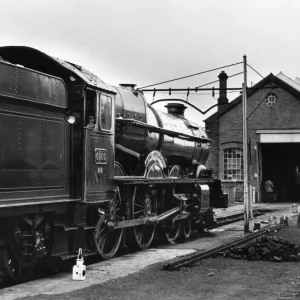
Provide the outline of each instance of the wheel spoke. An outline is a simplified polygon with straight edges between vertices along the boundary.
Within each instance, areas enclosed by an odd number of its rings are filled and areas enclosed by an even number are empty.
[[[137,196],[135,200],[136,200],[135,203],[138,203],[136,202],[140,203],[140,205],[144,206],[145,204],[146,199],[144,199],[140,196]]]

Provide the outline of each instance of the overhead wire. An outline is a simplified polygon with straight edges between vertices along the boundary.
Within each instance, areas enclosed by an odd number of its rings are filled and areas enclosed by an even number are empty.
[[[219,80],[217,80],[210,82],[196,87],[198,88],[206,86],[210,84],[219,82]],[[241,72],[234,74],[227,77],[230,78],[244,73],[242,72]]]
[[[273,91],[275,88],[276,87],[272,87],[268,93],[266,93],[266,95],[265,94],[264,96],[260,102],[255,108],[247,117],[246,119],[248,120],[253,113],[255,112],[265,99],[267,97],[265,96],[267,95]]]
[[[218,68],[213,69],[198,73],[187,76],[181,77],[176,79],[168,80],[170,81],[161,82],[156,84],[150,85],[140,88],[138,89],[141,89],[164,83],[172,82],[173,81],[182,79],[198,75],[213,71],[224,68],[224,67],[228,67],[236,65],[243,63],[241,62],[239,63],[233,64],[225,66]],[[199,88],[215,83],[219,82],[219,79],[214,81],[206,83],[196,87],[196,89]],[[202,95],[207,96],[211,94],[209,93],[189,92],[190,95]],[[264,78],[260,73],[251,66],[248,64],[247,64],[253,71],[263,78]],[[228,78],[234,77],[244,73],[243,71],[232,75],[228,76]],[[247,118],[248,119],[255,111],[260,105],[261,104],[263,100],[262,100],[255,109],[251,113]],[[186,94],[185,92],[173,92],[173,94],[181,95]],[[240,93],[240,91],[227,91],[227,93]],[[214,98],[215,97],[212,97],[216,100],[218,100]],[[271,91],[273,90],[272,88]],[[148,91],[143,91],[146,92]]]
[[[249,67],[256,73],[263,78],[265,77],[263,76],[256,70],[247,63],[248,68]]]
[[[197,89],[211,84],[219,82],[219,79],[208,83],[206,83],[196,87]],[[208,93],[190,92],[190,94],[206,95],[210,95],[210,93]],[[243,72],[241,72],[228,76],[228,78],[234,77],[238,75],[243,74]],[[228,91],[228,93],[236,92],[240,92],[238,91]],[[175,94],[179,94],[182,92],[172,92]],[[153,92],[151,91],[142,91],[145,92]]]
[[[177,78],[165,81],[150,85],[138,88],[139,89],[147,88],[150,87],[158,85],[165,83],[167,83],[179,80],[184,79],[195,76],[207,73],[218,70],[224,68],[233,66],[244,63],[242,62],[238,62],[233,64],[227,65],[220,67],[208,70],[193,74]]]

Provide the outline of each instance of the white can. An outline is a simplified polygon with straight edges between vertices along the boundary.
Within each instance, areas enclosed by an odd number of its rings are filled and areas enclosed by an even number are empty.
[[[84,265],[84,261],[81,247],[79,250],[79,252],[76,261],[76,265],[73,266],[73,272],[72,279],[75,280],[81,280],[81,281],[85,280],[86,276],[86,266]]]

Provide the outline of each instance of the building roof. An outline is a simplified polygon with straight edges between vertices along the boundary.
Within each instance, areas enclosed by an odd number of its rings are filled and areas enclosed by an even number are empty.
[[[280,87],[284,89],[289,91],[290,93],[294,95],[300,100],[300,81],[299,83],[285,75],[285,74],[281,72],[276,76],[271,73],[266,77],[264,78],[252,87],[247,89],[247,96],[249,97],[259,89],[269,86],[271,91],[271,88]],[[242,95],[240,95],[228,104],[204,120],[204,122],[209,121],[214,118],[219,117],[223,115],[237,105],[242,102]]]
[[[294,80],[289,77],[282,72],[281,72],[276,76],[287,83],[299,91],[300,91],[300,81],[299,81],[300,79],[296,77],[296,79]]]

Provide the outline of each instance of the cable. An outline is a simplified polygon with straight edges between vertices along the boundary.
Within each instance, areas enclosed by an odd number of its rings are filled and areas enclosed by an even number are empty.
[[[261,74],[252,67],[247,63],[248,68],[249,67],[260,76],[263,78],[264,78]]]
[[[219,80],[216,80],[211,82],[198,86],[196,87],[198,88],[203,87],[213,83],[219,82]]]
[[[214,83],[219,82],[219,80],[217,80],[210,82],[199,86],[196,88],[198,88]],[[230,78],[238,75],[243,74],[243,72],[239,72],[239,73],[234,74],[230,76],[227,77]]]
[[[147,88],[150,87],[158,85],[165,83],[173,82],[174,81],[183,79],[191,77],[202,74],[210,72],[224,68],[234,66],[240,64],[244,63],[243,62],[240,62],[236,63],[224,66],[218,68],[212,69],[205,71],[197,73],[190,75],[189,75],[174,79],[150,85],[138,88],[139,89]]]
[[[269,92],[265,95],[264,96],[260,102],[256,107],[250,114],[246,119],[248,120],[250,117],[257,109],[265,99],[266,95],[267,95],[272,92],[275,88],[276,87],[272,87]]]
[[[230,76],[227,77],[229,78],[245,73],[243,71],[238,73],[237,73]]]

